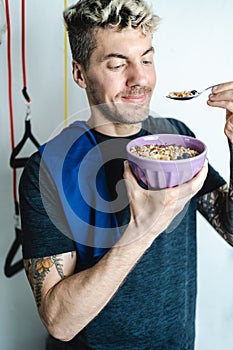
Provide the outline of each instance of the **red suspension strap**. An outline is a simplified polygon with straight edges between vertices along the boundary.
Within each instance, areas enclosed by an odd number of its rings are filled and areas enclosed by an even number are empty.
[[[12,265],[12,262],[20,244],[21,238],[20,234],[21,232],[18,226],[19,208],[17,197],[17,177],[16,168],[13,168],[13,196],[15,208],[15,216],[16,220],[15,229],[15,239],[7,255],[4,270],[6,277],[10,277],[23,268],[23,261],[21,260]],[[10,16],[9,5],[8,0],[5,1],[6,7],[6,12],[7,34],[7,47],[8,69],[8,96],[9,104],[10,126],[11,147],[13,152],[15,146],[14,133],[14,126],[13,109],[12,86],[12,75],[11,52],[11,29]]]
[[[39,143],[31,133],[30,114],[30,105],[31,100],[27,92],[26,65],[25,54],[25,0],[22,0],[22,64],[23,86],[22,92],[27,104],[26,108],[25,127],[25,131],[23,136],[20,142],[15,147],[14,132],[13,101],[12,96],[12,76],[11,53],[11,30],[10,15],[9,4],[8,0],[6,0],[6,15],[8,36],[7,45],[8,67],[8,91],[9,103],[10,123],[11,145],[12,150],[10,160],[10,164],[13,170],[13,195],[15,207],[15,239],[7,255],[4,269],[6,277],[10,277],[19,271],[23,268],[23,261],[22,259],[17,262],[13,264],[12,263],[19,247],[21,243],[21,228],[19,222],[19,206],[17,198],[17,175],[16,170],[23,167],[28,159],[27,157],[17,159],[16,157],[19,153],[23,147],[28,138],[29,138],[38,149]]]
[[[25,0],[22,0],[22,65],[23,83],[23,87],[22,92],[24,97],[29,104],[31,101],[29,96],[27,92],[27,85],[26,72],[26,68],[25,51]]]
[[[10,16],[9,5],[8,0],[5,1],[6,5],[6,12],[7,34],[7,47],[8,69],[8,98],[9,104],[10,126],[10,130],[11,144],[12,152],[15,146],[14,129],[13,104],[12,91],[12,74],[11,53],[11,29]],[[15,213],[19,213],[18,207],[17,194],[17,182],[16,169],[13,169],[13,195],[15,206]]]
[[[22,31],[21,29],[22,37],[22,75],[23,85],[22,92],[24,97],[26,101],[26,108],[25,127],[25,131],[23,136],[20,142],[14,148],[11,155],[10,160],[10,164],[12,168],[19,168],[24,167],[28,159],[28,157],[24,157],[16,158],[18,154],[19,154],[25,143],[29,138],[37,148],[40,146],[39,143],[32,134],[31,129],[31,123],[30,121],[31,117],[30,106],[31,100],[27,92],[27,88],[26,65],[26,61],[25,56],[26,46],[25,33],[26,35],[25,26],[26,21],[25,18],[25,0],[22,0]]]

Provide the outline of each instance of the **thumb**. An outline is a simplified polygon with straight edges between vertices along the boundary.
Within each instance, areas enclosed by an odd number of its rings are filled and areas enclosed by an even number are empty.
[[[137,184],[137,181],[134,174],[133,173],[130,166],[129,161],[125,160],[127,161],[124,161],[124,172],[123,176],[125,180],[126,184],[126,186],[130,184],[134,186]]]
[[[135,177],[133,173],[132,172],[129,162],[126,160],[124,163],[124,173],[123,175],[129,199],[130,202],[134,196],[135,192],[135,188],[138,188],[139,186]]]

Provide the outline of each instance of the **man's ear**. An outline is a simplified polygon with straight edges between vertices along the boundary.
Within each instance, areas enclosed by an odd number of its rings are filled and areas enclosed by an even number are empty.
[[[73,73],[73,77],[75,82],[82,88],[86,89],[87,86],[85,77],[83,68],[81,64],[74,60],[72,61]]]

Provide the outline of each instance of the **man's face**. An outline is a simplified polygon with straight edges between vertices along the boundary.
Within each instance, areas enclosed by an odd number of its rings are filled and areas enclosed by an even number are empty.
[[[99,29],[97,33],[97,47],[91,56],[88,70],[84,72],[86,85],[86,90],[90,106],[97,106],[104,118],[113,122],[130,124],[139,123],[147,117],[149,105],[156,81],[156,74],[153,60],[154,52],[152,45],[152,36],[149,32],[145,37],[140,30],[129,29],[119,32],[113,29]]]

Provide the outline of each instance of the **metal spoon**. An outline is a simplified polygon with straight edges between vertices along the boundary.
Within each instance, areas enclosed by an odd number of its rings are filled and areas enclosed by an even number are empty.
[[[170,92],[166,97],[171,99],[178,100],[189,100],[195,98],[199,96],[204,92],[209,89],[213,88],[214,87],[218,85],[213,85],[206,88],[200,92],[199,92],[196,90],[188,90],[180,92]]]

